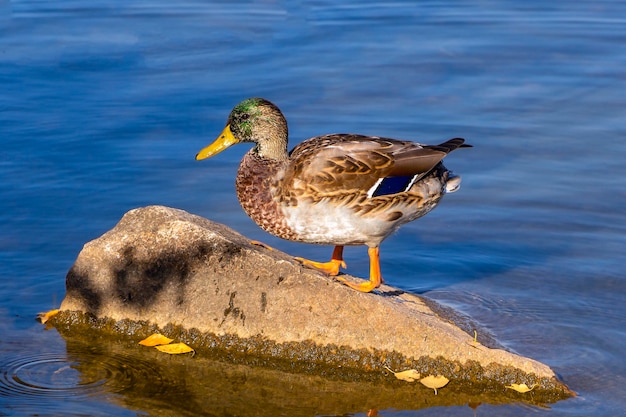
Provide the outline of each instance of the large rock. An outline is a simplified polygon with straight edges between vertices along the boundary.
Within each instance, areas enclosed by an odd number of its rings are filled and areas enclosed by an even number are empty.
[[[61,310],[78,311],[112,319],[151,323],[161,328],[173,326],[216,338],[227,337],[230,344],[243,343],[249,351],[251,341],[264,345],[259,351],[266,355],[284,356],[289,359],[324,361],[334,366],[361,366],[370,370],[384,369],[385,365],[426,367],[432,373],[447,372],[450,379],[462,375],[466,380],[489,379],[501,382],[538,383],[544,390],[556,389],[570,395],[548,366],[503,350],[475,344],[470,336],[447,319],[440,317],[420,297],[383,285],[378,292],[364,294],[351,289],[331,278],[303,266],[284,253],[251,244],[246,238],[224,226],[180,210],[159,206],[130,210],[111,231],[85,245],[67,276],[67,294],[61,306]],[[333,354],[322,354],[325,348]]]

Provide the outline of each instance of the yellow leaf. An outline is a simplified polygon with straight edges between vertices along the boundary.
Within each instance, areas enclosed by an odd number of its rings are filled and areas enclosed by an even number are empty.
[[[253,245],[262,247],[273,252],[274,248],[260,241],[254,240],[250,240],[249,242]]]
[[[170,354],[180,354],[192,352],[195,352],[194,349],[183,343],[173,343],[175,344],[161,345],[156,347],[159,351]]]
[[[60,312],[60,309],[54,309],[47,312],[42,313],[38,313],[37,318],[42,324],[44,324],[51,318]]]
[[[449,380],[445,377],[440,375],[436,376],[430,375],[426,377],[421,379],[420,382],[424,385],[429,388],[434,389],[435,396],[437,394],[437,389],[443,387],[448,384]]]
[[[474,330],[474,337],[472,341],[471,341],[467,343],[472,347],[477,349],[479,348],[481,344],[477,339],[477,332],[478,331]]]
[[[529,387],[525,383],[519,384],[512,383],[511,385],[504,387],[507,388],[512,389],[516,391],[521,393],[525,393],[530,391],[535,388],[536,384]]]
[[[166,337],[166,336],[156,333],[155,333],[139,342],[140,345],[151,347],[159,345],[166,345],[172,342],[174,340]]]
[[[402,380],[409,382],[413,382],[418,379],[420,378],[420,374],[417,370],[413,369],[405,370],[406,371],[395,372],[389,368],[387,366],[386,369],[393,373],[396,378]]]

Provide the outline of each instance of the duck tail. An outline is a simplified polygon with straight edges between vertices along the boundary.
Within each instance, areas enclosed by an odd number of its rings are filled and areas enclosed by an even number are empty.
[[[473,146],[465,143],[465,139],[461,138],[454,138],[438,145],[431,145],[427,148],[444,152],[447,154],[459,148],[467,148]]]

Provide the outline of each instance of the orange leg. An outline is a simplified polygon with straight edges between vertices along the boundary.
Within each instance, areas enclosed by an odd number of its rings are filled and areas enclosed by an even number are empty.
[[[368,253],[370,260],[370,278],[368,282],[361,283],[357,284],[357,283],[350,282],[341,277],[337,278],[342,282],[352,288],[362,292],[370,292],[374,289],[379,287],[383,281],[380,270],[379,251],[379,247],[375,247],[371,248],[368,248]]]
[[[331,260],[328,262],[317,262],[298,257],[294,258],[305,265],[313,267],[326,273],[331,276],[336,276],[339,272],[339,268],[341,267],[345,269],[347,266],[343,259],[343,246],[335,246],[332,256]]]

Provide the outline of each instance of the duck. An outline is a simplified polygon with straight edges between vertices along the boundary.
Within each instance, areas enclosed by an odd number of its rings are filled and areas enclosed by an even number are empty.
[[[379,287],[383,282],[380,265],[380,244],[402,226],[423,216],[435,208],[445,194],[456,191],[460,187],[461,178],[445,168],[441,161],[449,153],[459,148],[470,147],[463,138],[454,138],[437,145],[425,145],[410,141],[348,133],[327,134],[306,139],[288,152],[288,126],[285,116],[275,104],[264,98],[252,97],[242,101],[233,108],[220,135],[210,144],[199,151],[194,159],[201,160],[212,157],[238,143],[252,143],[252,148],[243,156],[238,169],[235,184],[238,199],[245,213],[266,232],[283,239],[313,244],[334,246],[331,259],[324,263],[298,257],[294,258],[304,265],[322,271],[357,291],[368,293]],[[369,259],[369,280],[357,283],[339,276],[340,269],[346,269],[343,253],[344,246],[367,246]]]

